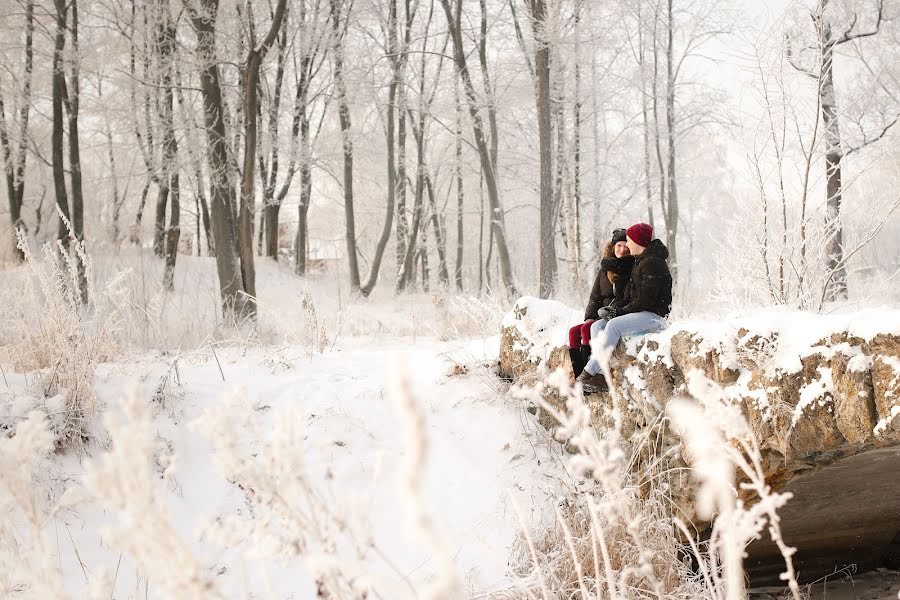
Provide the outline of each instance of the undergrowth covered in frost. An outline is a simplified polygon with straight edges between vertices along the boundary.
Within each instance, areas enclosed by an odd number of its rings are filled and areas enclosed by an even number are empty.
[[[777,511],[789,497],[769,491],[760,466],[758,448],[740,414],[716,386],[698,375],[690,378],[690,400],[677,400],[664,417],[684,435],[686,452],[696,456],[700,514],[713,523],[710,538],[701,545],[673,512],[663,471],[639,481],[629,467],[643,449],[627,447],[617,426],[596,429],[580,391],[559,371],[540,385],[518,393],[544,407],[559,423],[554,435],[577,451],[568,459],[568,470],[581,484],[559,499],[546,526],[536,530],[524,524],[510,556],[511,586],[496,591],[465,590],[450,554],[425,510],[421,489],[429,441],[422,408],[402,373],[392,390],[406,435],[401,495],[411,533],[432,551],[438,574],[417,589],[374,541],[372,516],[317,485],[310,475],[302,421],[291,409],[279,414],[274,429],[263,428],[257,408],[235,395],[193,425],[211,441],[220,475],[243,492],[249,510],[208,523],[202,534],[223,549],[244,545],[250,565],[265,582],[270,561],[299,562],[314,581],[318,597],[339,600],[381,598],[624,599],[636,598],[734,600],[745,596],[741,559],[747,542],[766,533],[779,545],[786,559],[785,578],[795,599],[802,597],[790,561],[792,550],[781,541]],[[431,295],[431,314],[411,324],[398,312],[399,331],[389,319],[367,318],[366,307],[323,305],[307,286],[295,289],[293,311],[277,337],[263,319],[256,329],[226,328],[215,317],[215,293],[203,309],[181,315],[189,324],[178,337],[177,321],[167,321],[171,306],[181,310],[191,302],[188,295],[170,297],[148,288],[144,273],[119,269],[100,286],[91,284],[89,307],[79,304],[75,261],[61,247],[45,246],[36,257],[23,245],[27,257],[17,285],[4,287],[9,314],[0,323],[0,350],[4,362],[26,377],[26,386],[4,398],[0,420],[0,510],[5,517],[0,524],[0,596],[28,598],[69,598],[45,530],[58,512],[91,501],[113,519],[105,533],[107,544],[133,559],[160,597],[202,599],[227,597],[200,558],[187,532],[176,530],[167,515],[166,491],[179,460],[154,430],[153,411],[167,408],[136,393],[122,399],[118,413],[108,412],[99,427],[101,412],[93,387],[97,364],[150,347],[177,353],[171,365],[177,378],[177,357],[192,348],[300,343],[311,355],[326,352],[340,335],[430,335],[444,340],[495,333],[502,318],[501,301],[443,293]],[[80,457],[93,441],[83,485],[73,486],[61,497],[39,475],[54,453],[73,451]],[[108,570],[85,575],[87,597],[110,597],[118,573]],[[540,399],[545,385],[556,387],[567,407],[558,411]],[[762,500],[748,507],[737,498],[737,489],[749,489]],[[278,313],[279,307],[261,304],[261,315]],[[93,262],[81,249],[90,282]],[[618,424],[614,410],[606,420]]]
[[[738,600],[746,598],[742,561],[747,543],[767,533],[779,547],[787,565],[783,576],[794,600],[803,598],[791,561],[794,551],[782,541],[777,511],[791,496],[772,492],[765,483],[758,447],[740,412],[718,386],[696,371],[689,380],[689,398],[674,399],[665,416],[685,440],[685,451],[696,456],[694,474],[700,485],[697,497],[699,516],[713,523],[709,539],[701,545],[694,541],[697,534],[671,510],[665,473],[644,474],[640,481],[628,466],[643,449],[628,447],[621,437],[615,408],[605,417],[616,426],[603,430],[591,425],[591,410],[584,402],[579,383],[573,388],[566,374],[557,369],[544,384],[516,390],[519,395],[548,412],[558,424],[554,436],[576,450],[569,460],[569,470],[577,477],[596,482],[588,491],[576,491],[559,501],[553,520],[540,531],[523,531],[514,549],[512,564],[518,579],[510,589],[487,597],[556,600],[575,598],[622,599],[683,599]],[[552,386],[565,401],[565,410],[559,410],[543,399],[544,386]],[[761,500],[749,507],[737,498],[738,487],[752,490]]]

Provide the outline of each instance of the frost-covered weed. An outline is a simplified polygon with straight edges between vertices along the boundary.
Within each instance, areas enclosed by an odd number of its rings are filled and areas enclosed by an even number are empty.
[[[640,598],[742,600],[746,597],[742,562],[746,545],[766,532],[780,549],[787,565],[781,579],[786,581],[795,600],[802,598],[791,559],[795,550],[783,543],[777,511],[789,500],[790,494],[773,493],[766,484],[757,443],[738,408],[730,402],[720,388],[700,373],[692,373],[687,384],[691,399],[673,399],[666,412],[683,441],[683,451],[700,486],[695,499],[699,517],[713,522],[710,538],[700,547],[688,525],[672,512],[667,479],[656,474],[638,481],[629,466],[641,448],[632,448],[620,437],[617,414],[607,414],[606,421],[617,425],[600,431],[591,424],[591,409],[585,405],[580,389],[572,387],[566,374],[558,370],[537,386],[519,390],[520,395],[540,405],[559,423],[554,435],[578,451],[568,460],[572,475],[596,482],[592,490],[575,492],[559,502],[554,522],[541,531],[521,534],[513,553],[513,570],[520,578],[515,588],[491,597],[560,599],[581,598],[625,599]],[[565,401],[565,410],[558,410],[541,397],[545,385],[554,387]],[[758,500],[750,506],[739,498],[738,490]],[[692,555],[695,569],[687,558]]]
[[[327,345],[326,326],[320,319],[313,296],[306,288],[300,292],[300,304],[305,316],[305,334],[307,338],[307,344],[310,349],[310,353],[322,353]]]
[[[81,244],[76,244],[76,257],[71,256],[60,244],[45,244],[37,257],[32,253],[25,238],[20,236],[19,245],[25,255],[25,262],[20,272],[23,277],[22,287],[7,289],[4,298],[7,311],[0,325],[0,349],[4,362],[12,364],[19,373],[35,373],[30,380],[32,396],[45,400],[34,403],[50,414],[58,448],[72,448],[82,452],[85,441],[91,437],[91,420],[97,409],[97,400],[94,390],[94,374],[98,362],[115,357],[119,348],[115,340],[123,324],[119,307],[125,292],[124,277],[110,279],[100,294],[88,283],[88,295],[95,303],[84,307],[79,296],[79,262],[83,264],[89,282],[93,264]],[[10,417],[21,418],[22,413]]]
[[[111,438],[111,451],[88,463],[83,492],[106,512],[118,518],[116,524],[104,534],[112,546],[133,558],[143,573],[152,574],[155,587],[167,598],[191,598],[199,600],[223,598],[208,570],[203,568],[193,553],[189,543],[169,520],[166,505],[166,486],[175,466],[174,458],[161,443],[155,432],[149,402],[135,392],[122,401],[123,416],[119,419],[109,412],[104,420]]]
[[[34,410],[17,425],[12,437],[0,436],[0,539],[0,598],[64,598],[64,585],[56,563],[54,549],[43,530],[54,514],[54,507],[37,475],[45,468],[55,443],[54,436],[50,431],[45,416]]]
[[[401,491],[409,515],[408,523],[414,537],[419,537],[431,548],[437,559],[440,569],[438,576],[425,587],[424,596],[434,600],[453,600],[460,597],[461,590],[450,550],[437,534],[434,526],[426,511],[422,490],[424,482],[426,461],[428,456],[427,426],[423,409],[413,396],[405,369],[397,368],[392,394],[401,414],[406,430],[406,452],[401,474]]]
[[[704,597],[703,585],[692,573],[671,522],[664,486],[651,483],[649,491],[643,490],[628,468],[630,458],[623,450],[626,446],[615,427],[600,431],[591,425],[591,409],[584,404],[580,390],[570,386],[567,375],[558,370],[549,377],[547,384],[558,389],[567,406],[563,412],[542,400],[542,385],[518,392],[541,406],[559,423],[554,435],[578,451],[569,458],[569,469],[575,478],[594,479],[592,490],[573,493],[561,501],[555,512],[554,521],[536,534],[520,535],[513,556],[514,572],[520,576],[517,586],[501,597],[559,599],[578,598],[621,599],[644,598],[688,599]],[[665,478],[654,478],[650,482],[662,482]]]
[[[453,294],[446,292],[432,296],[432,304],[436,311],[435,335],[443,340],[458,339],[471,336],[494,334],[499,328],[499,324],[508,308],[505,302],[495,297],[481,297]]]
[[[779,548],[785,560],[786,569],[781,578],[786,581],[795,600],[800,600],[801,594],[791,558],[796,551],[783,542],[778,511],[791,497],[790,493],[773,493],[765,480],[758,444],[737,405],[730,402],[720,387],[696,370],[688,375],[688,389],[692,400],[678,399],[669,404],[669,412],[675,428],[684,442],[684,452],[689,455],[693,476],[701,483],[696,500],[698,515],[701,519],[714,519],[711,534],[703,553],[692,542],[692,548],[711,599],[737,600],[745,597],[742,562],[746,545],[766,531]],[[750,506],[738,497],[738,488],[759,499]],[[676,522],[686,538],[691,539],[686,525],[676,517]]]
[[[265,572],[267,560],[276,559],[288,563],[298,558],[310,569],[322,598],[354,600],[364,598],[379,582],[363,564],[366,557],[377,553],[367,521],[351,513],[340,500],[314,484],[310,471],[317,466],[307,464],[302,417],[290,407],[275,417],[276,428],[266,431],[259,419],[259,415],[236,396],[196,423],[197,428],[210,437],[215,446],[215,462],[221,474],[244,492],[252,517],[228,515],[212,526],[211,534],[223,547],[237,547],[246,543],[252,548],[247,558],[256,560]]]

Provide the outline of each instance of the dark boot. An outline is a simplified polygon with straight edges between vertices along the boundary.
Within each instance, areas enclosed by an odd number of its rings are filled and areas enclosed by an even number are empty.
[[[583,358],[583,365],[587,365],[591,357],[591,347],[588,345],[584,345],[580,347]]]
[[[601,392],[608,392],[609,388],[605,378],[604,374],[591,375],[588,371],[583,371],[576,381],[582,383],[584,393],[589,394]]]
[[[577,378],[582,372],[587,362],[587,361],[581,348],[570,348],[569,352],[574,376]]]

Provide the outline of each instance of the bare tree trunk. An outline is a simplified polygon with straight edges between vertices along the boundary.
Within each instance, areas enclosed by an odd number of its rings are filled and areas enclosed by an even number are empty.
[[[170,291],[174,290],[174,276],[180,232],[180,187],[178,157],[178,148],[174,120],[174,95],[173,84],[176,41],[176,25],[171,16],[168,0],[159,3],[160,17],[159,59],[163,92],[163,101],[160,107],[160,119],[162,126],[163,155],[159,193],[161,200],[157,205],[157,211],[162,206],[162,219],[165,223],[166,196],[168,196],[170,215],[169,227],[165,230],[163,254],[165,258],[165,264],[163,278],[163,288]]]
[[[129,51],[130,97],[134,123],[133,131],[143,162],[147,176],[147,180],[142,188],[140,203],[129,234],[130,242],[136,245],[141,243],[141,230],[143,213],[151,184],[159,182],[154,161],[154,143],[153,124],[151,118],[149,89],[151,85],[151,60],[154,50],[144,43],[142,62],[143,72],[138,76],[136,64],[137,58],[136,40],[138,36],[138,3],[133,0],[131,8],[131,30],[129,38]],[[150,22],[148,15],[149,7],[142,5],[141,20],[145,29],[149,30]],[[146,82],[141,87],[143,96],[139,105],[137,97],[137,81]],[[145,126],[145,134],[142,134],[139,122],[142,115]]]
[[[203,232],[207,242],[207,250],[210,256],[215,254],[215,241],[211,226],[210,211],[203,183],[202,168],[198,159],[195,169],[195,173],[198,199],[203,228]]]
[[[408,50],[411,38],[411,27],[414,14],[409,0],[405,0],[405,23],[402,47],[395,55],[396,62],[392,61],[397,80],[400,84],[397,93],[397,115],[398,120],[397,143],[397,187],[396,191],[397,211],[396,246],[396,260],[397,288],[400,288],[404,270],[404,264],[410,232],[410,224],[407,217],[407,155],[406,151],[407,129],[407,98],[405,82],[405,76],[408,58]]]
[[[540,227],[539,296],[544,299],[553,296],[557,275],[557,260],[555,248],[555,204],[553,196],[552,132],[550,110],[550,50],[546,32],[546,16],[544,0],[535,0],[532,21],[535,47],[536,99],[539,134],[540,168]]]
[[[600,110],[597,89],[598,85],[597,58],[591,53],[590,63],[591,77],[591,100],[592,174],[592,186],[595,197],[593,205],[593,234],[592,238],[593,256],[597,263],[602,255],[605,236],[601,229],[601,204],[602,192],[600,174],[600,132],[599,128],[600,118]],[[587,2],[587,8],[589,15],[589,21],[593,21],[593,2]]]
[[[276,199],[275,192],[280,160],[278,130],[286,60],[286,50],[288,38],[288,30],[286,25],[281,28],[279,37],[276,72],[273,95],[269,108],[268,131],[270,143],[270,154],[268,175],[261,169],[260,176],[263,181],[263,208],[262,219],[264,226],[260,228],[260,236],[265,230],[265,242],[264,255],[274,260],[278,260],[278,255],[281,202]],[[294,135],[291,147],[294,148],[296,143]]]
[[[479,234],[478,257],[478,292],[480,296],[483,289],[485,272],[484,265],[484,223],[485,219],[483,181],[484,179],[483,172],[479,172]]]
[[[61,78],[61,88],[63,104],[67,110],[69,133],[69,157],[70,187],[72,196],[71,215],[72,234],[76,242],[80,244],[84,243],[84,212],[78,120],[80,101],[80,51],[78,43],[78,9],[77,0],[70,0],[71,23],[69,27],[72,43],[72,54],[70,68],[70,79],[71,91],[66,87],[64,74]],[[89,301],[86,274],[86,266],[80,253],[76,252],[74,259],[77,266],[79,297],[83,305]]]
[[[820,302],[844,300],[848,299],[847,271],[843,245],[843,229],[841,217],[842,191],[842,175],[841,164],[844,154],[838,119],[839,112],[834,84],[833,60],[835,47],[860,38],[878,35],[884,16],[884,0],[878,0],[876,4],[877,13],[875,25],[869,30],[857,29],[858,15],[853,14],[846,29],[838,35],[834,35],[829,18],[825,13],[829,0],[819,0],[812,16],[816,31],[819,53],[818,69],[812,70],[797,64],[788,49],[788,59],[794,67],[818,81],[818,102],[825,130],[826,188],[825,248],[825,272],[826,280]],[[810,164],[807,162],[803,183],[800,226],[801,250],[800,287],[806,272],[806,194]],[[865,139],[858,149],[878,140],[881,135],[869,140]],[[893,122],[882,131],[883,135]],[[806,157],[811,156],[811,148]]]
[[[20,261],[24,261],[24,253],[18,246],[17,237],[14,231],[27,229],[21,214],[24,201],[25,177],[29,117],[31,104],[31,89],[33,62],[34,2],[30,0],[25,3],[25,41],[24,54],[25,60],[23,77],[24,81],[20,99],[18,139],[14,150],[5,121],[5,112],[3,101],[2,90],[0,90],[0,147],[2,147],[10,214],[10,222],[13,233],[11,237],[15,256]]]
[[[243,108],[245,132],[244,137],[244,156],[242,173],[238,239],[242,278],[245,292],[249,295],[248,309],[255,313],[256,305],[255,269],[253,243],[253,232],[255,192],[254,193],[257,144],[258,112],[258,87],[260,66],[277,36],[282,24],[286,10],[286,0],[279,0],[268,32],[258,47],[251,27],[250,49],[245,62],[243,96]],[[252,21],[252,13],[247,16]],[[275,225],[277,229],[277,219]]]
[[[419,118],[419,128],[416,134],[417,164],[415,186],[415,192],[412,222],[410,228],[410,236],[407,241],[406,252],[404,258],[403,269],[399,277],[397,289],[399,291],[404,289],[412,283],[415,275],[415,264],[417,241],[421,228],[422,214],[424,210],[424,202],[425,154],[423,130],[424,126],[424,114]]]
[[[65,178],[63,149],[64,145],[63,100],[65,95],[64,52],[67,23],[67,5],[65,0],[54,0],[56,12],[56,29],[54,37],[53,71],[52,88],[52,116],[51,155],[56,203],[59,215],[57,238],[64,248],[68,248],[70,237],[66,221],[70,218],[68,198]]]
[[[426,293],[430,291],[430,270],[428,262],[427,241],[427,219],[422,222],[422,243],[418,246],[417,253],[422,271],[422,291]]]
[[[580,217],[581,213],[581,160],[582,93],[581,52],[580,52],[582,0],[576,0],[575,11],[575,81],[574,100],[573,163],[573,183],[572,205],[573,228],[572,235],[574,265],[572,265],[575,288],[580,280],[581,270],[581,247],[582,241]]]
[[[397,210],[396,245],[396,260],[397,286],[400,287],[408,241],[410,225],[407,219],[407,201],[406,146],[407,132],[406,97],[405,86],[401,86],[397,97],[398,121],[397,186],[396,190]]]
[[[198,256],[202,254],[201,234],[205,236],[208,255],[214,255],[214,242],[211,227],[208,203],[205,191],[202,170],[202,159],[190,139],[186,145],[188,159],[192,165],[196,189],[195,193],[196,213],[197,211],[196,224],[197,246]],[[173,65],[175,81],[175,92],[181,112],[187,119],[187,126],[191,138],[198,128],[193,112],[185,101],[183,88],[181,84],[181,70],[180,72],[177,59]]]
[[[162,258],[165,254],[165,217],[169,190],[165,174],[161,174],[157,191],[157,197],[155,209],[154,228],[154,234],[152,246],[154,255]],[[166,153],[165,146],[162,152]],[[166,142],[163,142],[164,147]]]
[[[347,96],[346,84],[344,80],[343,45],[343,31],[346,18],[342,20],[343,0],[330,0],[332,25],[332,51],[334,64],[335,94],[339,107],[339,116],[343,147],[343,184],[347,249],[352,291],[360,292],[360,277],[356,243],[353,186],[353,143],[351,133],[352,126]]]
[[[825,259],[826,277],[831,278],[826,284],[826,301],[846,300],[848,296],[846,266],[843,259],[843,230],[841,220],[842,184],[841,179],[841,163],[843,156],[834,83],[833,64],[834,40],[830,23],[823,13],[828,0],[820,0],[820,21],[817,25],[820,38],[822,74],[819,90],[820,108],[825,130],[826,192],[825,245]]]
[[[496,177],[498,166],[499,131],[497,122],[495,94],[490,71],[488,67],[487,56],[487,44],[488,28],[486,0],[479,0],[480,8],[480,28],[478,42],[478,55],[485,91],[485,108],[487,112],[489,132],[490,156],[494,172]]]
[[[397,33],[397,0],[390,0],[388,8],[388,59],[392,68],[387,111],[387,130],[386,135],[387,157],[387,178],[388,182],[386,215],[381,235],[378,241],[368,280],[361,290],[363,296],[368,296],[374,289],[378,277],[383,256],[389,239],[394,217],[394,207],[399,187],[403,189],[399,192],[405,196],[405,164],[405,151],[401,149],[401,178],[398,178],[395,150],[395,125],[397,110],[398,87],[401,88],[412,16],[408,0],[406,4],[406,24],[403,50],[399,49]],[[399,106],[402,138],[401,148],[405,146],[405,108],[402,101]],[[400,239],[402,221],[405,228],[405,217],[401,214],[398,223],[398,234],[397,252],[398,262],[403,246]]]
[[[454,12],[449,0],[441,0],[448,23],[448,28],[454,47],[454,57],[464,85],[475,139],[481,161],[488,192],[488,197],[491,213],[491,233],[496,238],[502,276],[508,293],[512,295],[518,295],[518,290],[514,280],[505,233],[505,220],[496,179],[494,164],[491,158],[491,153],[484,135],[483,123],[479,110],[479,104],[468,68],[463,42],[460,22],[461,14],[461,3],[457,1]]]
[[[211,218],[216,250],[216,261],[223,307],[223,315],[229,320],[242,320],[252,314],[252,307],[247,306],[235,239],[234,188],[228,156],[222,96],[216,53],[215,27],[219,0],[199,0],[199,7],[192,3],[187,4],[192,24],[198,36],[198,57],[201,67],[200,78],[204,107],[204,117],[208,146],[211,193]]]
[[[673,50],[674,44],[673,37],[674,33],[673,0],[668,0],[668,14],[667,27],[668,31],[667,44],[667,108],[666,113],[668,152],[668,167],[667,171],[668,183],[668,195],[666,220],[667,236],[667,245],[669,252],[669,264],[673,282],[677,282],[678,270],[677,236],[679,223],[679,210],[676,180],[676,138],[677,134],[675,128],[675,83]]]
[[[638,3],[638,60],[641,77],[642,130],[644,172],[645,180],[645,193],[648,215],[648,223],[655,228],[653,206],[652,202],[653,198],[651,183],[652,176],[650,150],[650,122],[648,100],[649,95],[646,82],[646,44],[644,36],[644,24],[641,9],[642,4]]]
[[[157,55],[158,66],[157,79],[163,95],[162,101],[157,101],[158,118],[162,128],[162,152],[163,156],[160,167],[154,223],[154,231],[152,247],[154,255],[161,258],[166,256],[166,212],[171,182],[170,180],[175,158],[170,154],[174,137],[174,123],[169,124],[172,108],[170,103],[172,77],[171,68],[172,59],[170,53],[174,51],[174,44],[169,45],[168,20],[168,0],[162,0],[153,4],[158,12],[155,25],[157,30],[154,46],[154,50]],[[168,277],[164,271],[164,283]]]
[[[666,207],[666,164],[663,158],[661,141],[658,88],[659,82],[659,76],[658,72],[659,66],[658,25],[660,20],[658,4],[654,9],[652,38],[653,50],[653,70],[651,82],[651,101],[654,129],[654,147],[658,166],[659,190],[659,199],[662,218],[668,232],[668,211]],[[667,243],[670,243],[667,236]]]
[[[426,121],[437,91],[437,85],[443,61],[438,63],[437,72],[433,78],[434,84],[429,92],[426,92],[427,32],[430,31],[433,15],[434,5],[431,1],[431,7],[428,13],[418,76],[419,86],[418,118],[414,119],[411,110],[409,115],[412,123],[417,152],[417,163],[413,217],[401,274],[398,281],[398,291],[414,283],[417,254],[417,241],[421,231],[427,229],[427,219],[423,221],[425,187],[428,181],[426,150]]]
[[[457,200],[456,243],[455,280],[457,291],[463,291],[463,257],[464,245],[463,224],[464,193],[462,171],[462,107],[459,94],[459,85],[458,72],[456,72],[454,94],[456,118],[455,141],[455,165]]]
[[[430,220],[433,228],[435,240],[435,246],[438,257],[438,279],[440,283],[446,286],[449,284],[449,275],[447,259],[446,236],[439,217],[435,192],[434,185],[431,177],[426,172],[426,185],[429,201],[429,205],[431,217]]]
[[[164,271],[163,284],[164,288],[170,291],[174,290],[174,277],[178,248],[180,237],[180,193],[179,174],[176,170],[170,177],[169,192],[170,190],[170,216],[169,225],[166,232],[165,266]]]
[[[108,120],[105,124],[105,132],[107,140],[108,159],[110,166],[110,173],[112,184],[112,240],[114,244],[119,244],[121,240],[121,230],[120,225],[121,209],[125,199],[125,195],[120,193],[118,186],[118,179],[116,167],[115,156],[112,131]]]
[[[299,275],[305,275],[307,266],[308,240],[308,213],[311,201],[312,186],[310,117],[308,111],[310,85],[319,65],[324,58],[324,45],[329,37],[327,31],[331,29],[328,19],[321,19],[319,11],[320,5],[318,0],[315,2],[313,14],[307,17],[306,0],[298,3],[299,9],[298,14],[301,27],[312,44],[301,46],[300,71],[296,89],[292,128],[292,141],[299,139],[299,148],[300,192],[298,206],[298,226],[294,246],[295,272]],[[287,176],[281,193],[286,194],[287,190],[286,186],[292,178],[295,168],[295,147],[292,146],[291,158]],[[324,28],[321,30],[315,28],[311,30],[310,26]],[[327,108],[327,103],[322,118]]]
[[[304,94],[300,117],[300,196],[298,204],[298,225],[295,242],[295,272],[299,275],[305,275],[308,249],[308,212],[311,199],[311,192],[312,182],[310,162],[310,127],[309,120],[306,114],[305,99]]]

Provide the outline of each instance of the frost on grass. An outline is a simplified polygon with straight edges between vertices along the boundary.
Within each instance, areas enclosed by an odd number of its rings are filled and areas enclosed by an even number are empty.
[[[624,599],[649,597],[683,599],[703,597],[703,585],[691,573],[669,516],[671,508],[667,501],[667,489],[662,478],[650,483],[639,481],[628,467],[633,458],[625,453],[627,446],[616,429],[599,430],[591,425],[591,409],[584,404],[580,390],[571,387],[565,374],[557,370],[546,383],[557,388],[565,401],[565,410],[560,410],[542,400],[540,390],[520,388],[518,394],[540,403],[559,422],[554,436],[578,451],[569,458],[569,469],[573,476],[587,482],[593,480],[586,490],[576,490],[559,501],[550,522],[538,531],[523,530],[514,549],[511,568],[518,579],[513,587],[499,597],[562,599],[577,597]]]
[[[512,561],[517,585],[497,597],[561,599],[580,597],[611,599],[640,598],[742,600],[746,597],[742,564],[746,543],[765,535],[771,536],[782,552],[786,564],[783,576],[796,600],[801,597],[792,563],[793,549],[782,542],[778,512],[791,495],[772,493],[766,484],[757,443],[740,410],[717,384],[695,371],[687,382],[691,398],[670,402],[667,415],[684,440],[684,452],[690,455],[698,485],[696,504],[700,516],[713,522],[709,540],[701,546],[694,542],[695,535],[673,507],[666,473],[658,472],[636,476],[629,466],[644,449],[631,447],[616,428],[593,428],[591,409],[584,404],[580,390],[571,386],[563,371],[555,371],[545,383],[556,388],[566,404],[563,410],[543,401],[543,406],[558,421],[554,436],[578,451],[569,458],[569,471],[588,487],[559,500],[552,522],[539,531],[522,530]],[[752,489],[759,500],[750,506],[740,499],[739,489]],[[519,388],[519,394],[541,403],[541,389]],[[692,570],[686,554],[691,553],[698,570]],[[613,416],[607,422],[619,422]]]
[[[24,237],[20,237],[20,245],[26,260],[20,271],[22,286],[5,289],[6,318],[0,321],[0,356],[5,364],[12,364],[17,372],[26,374],[27,389],[18,394],[19,404],[7,410],[5,427],[9,428],[31,408],[40,409],[48,415],[58,448],[83,452],[85,443],[97,434],[92,428],[98,400],[94,391],[94,375],[98,362],[117,356],[115,333],[124,326],[120,310],[125,292],[125,275],[119,275],[108,281],[100,293],[90,285],[88,295],[95,300],[92,306],[82,306],[79,294],[78,260],[84,263],[89,282],[92,269],[91,259],[79,244],[74,258],[60,245],[45,244],[37,256],[32,253]],[[31,405],[22,405],[26,398]]]
[[[118,418],[108,413],[104,421],[111,438],[112,450],[87,464],[84,493],[108,513],[116,516],[116,524],[105,533],[114,547],[134,558],[143,574],[152,574],[155,585],[165,597],[174,598],[218,599],[224,597],[217,589],[213,580],[194,555],[189,541],[171,524],[166,511],[166,485],[173,471],[174,459],[161,444],[156,434],[150,412],[150,404],[136,392],[122,401],[123,416]]]
[[[58,570],[52,545],[43,531],[44,525],[53,517],[54,507],[49,503],[44,486],[37,476],[46,466],[55,442],[54,436],[49,430],[45,416],[35,410],[16,426],[12,437],[0,436],[0,512],[3,516],[0,520],[0,598],[64,598],[64,588],[61,575]]]

